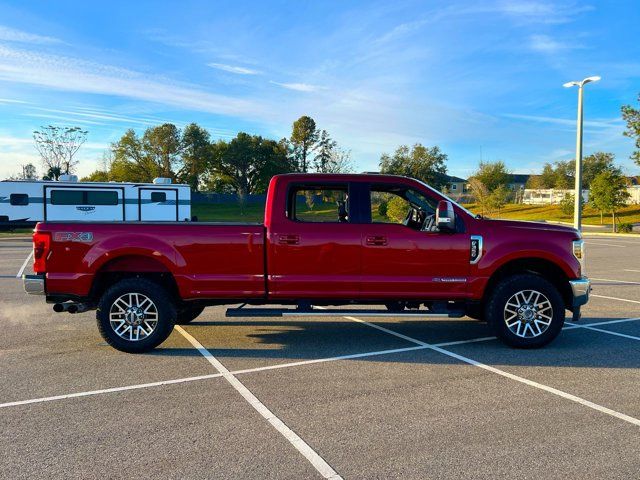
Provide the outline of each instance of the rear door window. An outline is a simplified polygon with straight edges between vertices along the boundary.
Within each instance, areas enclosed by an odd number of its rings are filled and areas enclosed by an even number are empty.
[[[349,209],[348,188],[348,184],[339,184],[337,185],[306,185],[293,187],[289,195],[288,214],[289,218],[294,221],[310,223],[344,223],[349,222]]]

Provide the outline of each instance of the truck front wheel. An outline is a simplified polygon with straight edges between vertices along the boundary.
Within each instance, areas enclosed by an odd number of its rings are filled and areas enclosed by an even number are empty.
[[[533,274],[518,274],[503,279],[497,284],[491,293],[485,308],[485,316],[492,326],[497,337],[509,345],[521,348],[535,348],[543,346],[555,339],[562,329],[565,318],[565,308],[563,300],[557,288],[550,282],[544,278]]]
[[[141,353],[151,350],[162,343],[172,332],[176,319],[176,308],[169,295],[160,285],[143,278],[123,279],[105,291],[99,301],[96,314],[98,328],[101,335],[107,343],[118,350],[130,353]]]

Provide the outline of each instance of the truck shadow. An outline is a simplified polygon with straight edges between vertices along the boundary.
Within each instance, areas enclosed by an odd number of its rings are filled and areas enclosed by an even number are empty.
[[[240,369],[265,365],[259,360],[272,360],[275,364],[413,347],[417,344],[356,322],[336,318],[331,320],[233,319],[226,321],[196,321],[185,327],[202,345],[231,369],[235,369],[234,360],[247,360]],[[582,328],[568,328],[555,341],[543,348],[531,350],[513,349],[496,339],[441,347],[478,361],[494,365],[566,367],[581,368],[640,368],[640,351],[637,341]],[[468,319],[382,321],[376,319],[376,325],[431,344],[469,340],[494,335],[487,324]],[[452,363],[452,358],[426,349],[413,351],[361,357],[355,360],[391,363]],[[174,348],[161,346],[148,355],[201,356],[197,350],[190,348]],[[599,328],[624,331],[633,322]],[[617,318],[585,318],[582,325],[592,321],[609,321]]]

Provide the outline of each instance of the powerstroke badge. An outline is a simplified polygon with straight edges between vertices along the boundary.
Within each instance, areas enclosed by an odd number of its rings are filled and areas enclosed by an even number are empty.
[[[93,232],[54,232],[54,242],[82,242],[87,243],[93,240]]]

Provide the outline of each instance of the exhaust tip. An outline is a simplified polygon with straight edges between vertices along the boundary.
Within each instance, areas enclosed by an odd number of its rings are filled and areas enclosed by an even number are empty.
[[[70,305],[67,310],[69,312],[67,313],[73,314],[77,312],[78,310],[78,306],[74,304]]]
[[[65,309],[65,308],[62,303],[57,303],[53,305],[53,308],[54,312],[59,313],[63,312]]]

